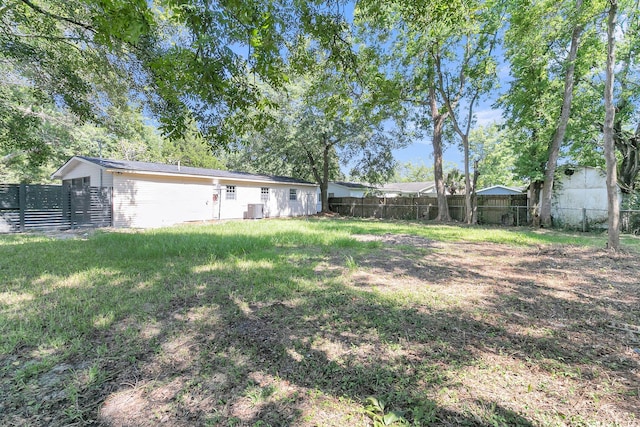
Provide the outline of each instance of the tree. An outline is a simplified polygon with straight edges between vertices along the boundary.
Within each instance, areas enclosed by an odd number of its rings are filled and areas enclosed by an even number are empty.
[[[608,0],[609,4],[609,8],[607,16],[607,51],[606,76],[604,96],[605,106],[605,119],[603,128],[604,142],[604,149],[606,164],[606,176],[608,215],[608,248],[614,251],[619,250],[619,207],[617,193],[617,179],[614,134],[615,113],[614,94],[614,78],[616,29],[618,9],[618,4],[617,0]]]
[[[435,65],[437,89],[450,115],[452,126],[461,140],[464,158],[464,181],[465,191],[466,221],[469,225],[474,222],[474,211],[470,171],[470,151],[469,136],[474,120],[473,110],[480,96],[491,91],[496,82],[496,62],[492,56],[501,22],[502,14],[501,8],[495,2],[485,2],[471,5],[472,13],[461,16],[455,33],[449,35],[451,47],[448,54],[436,57]],[[463,109],[459,104],[460,100],[467,101]]]
[[[407,162],[397,164],[394,170],[394,174],[390,179],[391,182],[420,182],[433,181],[433,166],[428,166],[423,162],[419,163]]]
[[[105,118],[107,108],[137,105],[154,114],[164,134],[175,138],[188,132],[190,124],[195,121],[200,132],[212,141],[226,143],[231,131],[225,119],[235,111],[248,108],[259,102],[261,93],[252,82],[251,75],[276,86],[285,82],[284,65],[289,55],[287,43],[299,34],[313,34],[332,60],[347,65],[352,54],[350,44],[340,37],[345,22],[340,10],[340,0],[329,8],[322,2],[301,2],[290,0],[271,0],[210,2],[201,0],[122,1],[118,0],[15,0],[3,4],[0,10],[0,54],[3,62],[10,62],[19,76],[58,105],[64,106],[80,118],[98,123]]]
[[[580,40],[584,27],[583,23],[579,21],[574,24],[571,34],[569,49],[565,62],[564,81],[564,89],[562,99],[562,104],[558,121],[549,148],[548,158],[545,170],[545,175],[542,193],[542,200],[540,212],[540,218],[543,225],[548,227],[552,225],[551,214],[551,202],[555,171],[560,152],[560,146],[564,139],[570,115],[573,98],[576,62]],[[582,4],[582,0],[576,0],[576,14],[579,15]]]
[[[392,172],[394,164],[391,150],[399,145],[401,138],[394,138],[384,125],[378,112],[383,106],[374,107],[369,100],[371,93],[353,81],[346,80],[322,54],[311,48],[304,53],[314,57],[306,71],[294,79],[281,90],[267,90],[271,107],[264,111],[256,109],[253,114],[262,115],[266,112],[271,118],[267,124],[239,137],[235,149],[239,154],[231,157],[229,166],[233,168],[242,165],[258,173],[282,174],[319,183],[321,192],[322,210],[328,212],[328,183],[341,177],[340,166],[351,167],[351,175],[371,184],[386,181]]]
[[[453,2],[387,2],[381,5],[377,2],[359,2],[358,21],[365,30],[377,29],[383,42],[378,45],[380,52],[388,58],[388,73],[400,82],[400,99],[414,115],[406,115],[415,122],[416,127],[430,133],[434,159],[434,176],[438,198],[438,220],[450,220],[444,178],[442,156],[446,126],[450,120],[454,129],[462,140],[466,155],[466,185],[470,187],[469,174],[468,137],[473,121],[473,107],[481,94],[489,91],[495,79],[495,64],[490,58],[500,20],[498,3],[469,0],[458,0]]]
[[[465,181],[465,174],[461,172],[461,171],[457,169],[453,169],[447,173],[445,181],[445,185],[448,191],[452,195],[457,194],[462,188],[466,186]]]
[[[477,184],[479,188],[489,187],[496,185],[502,185],[519,187],[523,185],[523,181],[518,179],[515,174],[515,165],[517,157],[513,149],[513,145],[507,142],[508,134],[495,124],[488,125],[476,128],[472,130],[469,137],[470,145],[470,156],[474,159],[478,161],[478,179]]]
[[[579,78],[590,72],[593,60],[593,46],[598,45],[599,41],[593,23],[586,29],[588,19],[593,11],[592,5],[582,6],[582,2],[559,2],[543,0],[534,2],[520,2],[510,3],[510,24],[505,36],[505,53],[510,62],[513,81],[507,94],[501,99],[500,104],[504,107],[508,125],[519,141],[515,147],[521,155],[516,165],[519,175],[528,177],[534,189],[533,194],[534,203],[538,201],[537,191],[542,189],[542,202],[539,213],[543,223],[550,226],[551,200],[555,169],[564,141],[572,138],[578,134],[567,134],[571,116],[571,108],[575,91],[574,84]]]

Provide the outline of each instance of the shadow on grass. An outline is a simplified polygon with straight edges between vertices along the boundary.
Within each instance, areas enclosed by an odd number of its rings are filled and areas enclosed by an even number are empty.
[[[422,425],[533,425],[525,416],[505,407],[503,402],[464,397],[452,398],[451,408],[437,405],[433,396],[457,387],[455,374],[478,363],[480,354],[488,349],[508,351],[512,357],[551,371],[603,360],[590,341],[577,342],[569,336],[573,328],[607,308],[604,294],[571,301],[532,280],[504,279],[505,292],[493,296],[490,312],[505,317],[509,325],[482,319],[455,304],[441,309],[420,303],[400,303],[384,295],[349,285],[345,280],[341,256],[345,252],[359,259],[379,250],[375,245],[356,241],[342,234],[289,230],[285,226],[256,235],[237,226],[227,234],[213,228],[131,234],[99,234],[88,240],[29,242],[28,238],[0,247],[0,277],[3,283],[2,329],[1,390],[5,398],[0,409],[2,423],[65,425],[97,422],[114,425],[154,425],[160,421],[174,425],[340,425],[350,420],[358,426],[370,422],[364,411],[365,399],[372,395],[385,402],[387,410],[401,412],[406,419]],[[437,266],[443,269],[431,285],[446,285],[451,275],[474,282],[492,279],[486,271],[447,265],[444,254],[420,270],[411,262],[393,264],[406,274],[422,280]],[[547,336],[528,336],[513,331],[512,325],[528,327],[550,316],[564,321]],[[637,363],[614,352],[601,369],[617,376],[625,376]],[[624,322],[636,307],[633,301],[622,301],[621,311],[608,310],[609,319]],[[620,409],[638,415],[637,396],[626,403],[616,402]],[[523,260],[518,267],[535,275],[546,267]],[[585,331],[601,338],[603,325],[593,324]],[[317,267],[329,264],[338,273],[328,274]]]

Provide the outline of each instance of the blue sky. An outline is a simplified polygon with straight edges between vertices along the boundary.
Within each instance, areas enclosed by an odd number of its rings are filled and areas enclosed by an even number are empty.
[[[397,162],[402,163],[410,162],[414,164],[424,164],[428,166],[433,166],[432,146],[430,137],[419,140],[417,140],[406,147],[401,149],[394,150],[394,157]],[[490,104],[480,106],[475,114],[477,122],[476,127],[482,126],[501,121],[501,110],[492,108]],[[463,154],[457,141],[453,143],[446,143],[443,155],[443,160],[446,168],[448,164],[456,164],[460,170],[464,170]]]
[[[502,48],[498,45],[494,51],[498,61],[498,85],[492,93],[484,96],[486,99],[474,108],[474,115],[476,122],[475,127],[483,126],[502,121],[502,111],[493,107],[493,105],[503,91],[507,89],[508,83],[511,79],[508,65],[502,60]],[[393,152],[395,160],[400,163],[412,162],[414,164],[424,164],[428,166],[433,166],[433,162],[431,138],[427,137],[415,141],[404,148],[395,150]],[[454,141],[444,141],[443,160],[446,168],[456,165],[460,170],[464,170],[464,157],[458,140]],[[344,7],[343,12],[348,22],[353,22],[354,8],[354,3],[349,2]]]

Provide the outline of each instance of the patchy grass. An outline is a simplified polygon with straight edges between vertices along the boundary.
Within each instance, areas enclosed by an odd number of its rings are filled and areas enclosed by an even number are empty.
[[[230,222],[204,226],[188,226],[142,232],[96,232],[83,238],[67,239],[34,235],[0,236],[0,424],[5,425],[193,425],[225,426],[460,425],[580,426],[640,424],[640,286],[638,282],[640,239],[626,237],[621,255],[602,251],[607,236],[562,233],[527,229],[503,229],[364,220],[314,219]]]

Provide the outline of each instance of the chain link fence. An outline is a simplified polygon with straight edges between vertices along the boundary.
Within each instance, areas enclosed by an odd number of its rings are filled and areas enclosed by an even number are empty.
[[[608,211],[605,209],[589,209],[585,208],[581,209],[555,208],[553,214],[553,223],[554,227],[567,229],[578,230],[585,232],[592,231],[606,230],[608,227]],[[620,229],[621,233],[640,235],[640,210],[620,210]]]
[[[343,197],[343,198],[329,198],[329,206],[331,211],[345,216],[386,219],[415,220],[434,220],[438,215],[437,199],[433,197],[396,197],[392,198],[374,197],[365,198]],[[533,225],[533,211],[528,205],[526,195],[519,195],[501,196],[479,196],[476,211],[478,224],[510,226],[522,226]],[[554,208],[552,216],[554,227],[572,230],[589,231],[606,230],[608,223],[607,210],[589,209],[576,209]],[[640,235],[640,210],[621,210],[620,215],[620,228],[623,233]],[[448,196],[449,214],[454,221],[464,222],[466,217],[465,196]]]

